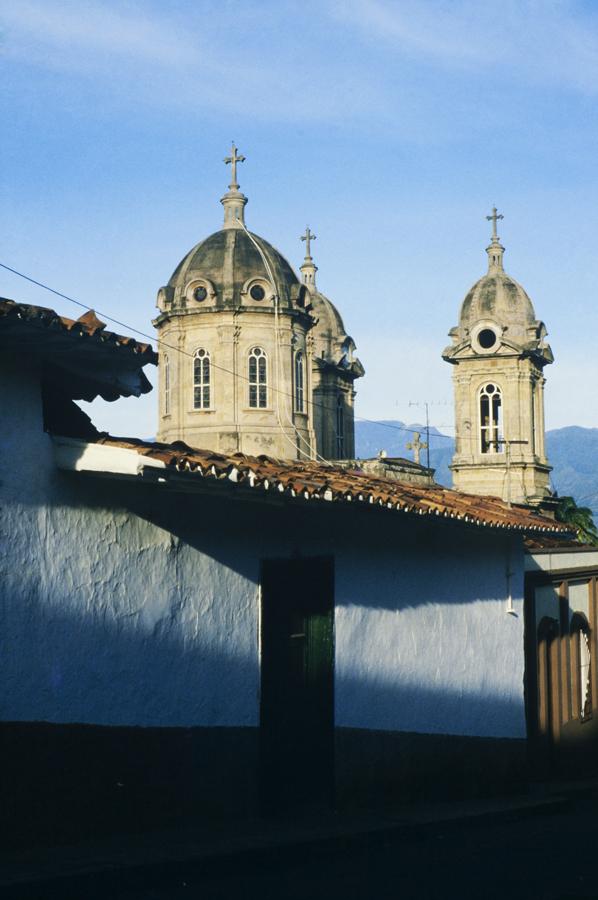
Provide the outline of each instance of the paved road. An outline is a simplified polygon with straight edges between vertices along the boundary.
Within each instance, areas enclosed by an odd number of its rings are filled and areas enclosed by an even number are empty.
[[[475,898],[479,900],[520,900],[578,900],[598,897],[598,805],[595,798],[578,797],[564,810],[547,814],[519,817],[510,821],[434,827],[428,834],[379,842],[375,845],[352,848],[350,852],[318,852],[292,862],[272,860],[267,866],[235,868],[208,878],[189,876],[184,867],[166,883],[120,894],[111,893],[110,900],[226,900],[230,898],[270,900],[379,900],[386,898],[442,900]]]

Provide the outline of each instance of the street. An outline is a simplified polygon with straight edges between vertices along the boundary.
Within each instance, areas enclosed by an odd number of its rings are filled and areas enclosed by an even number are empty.
[[[275,855],[267,865],[243,865],[210,877],[193,876],[182,867],[177,875],[160,884],[149,884],[143,889],[111,895],[117,900],[227,900],[231,898],[259,898],[263,900],[335,900],[381,900],[385,898],[416,898],[420,900],[446,900],[450,898],[500,898],[534,900],[574,900],[598,896],[597,854],[598,808],[595,798],[576,796],[563,811],[522,816],[514,814],[511,821],[452,824],[431,828],[428,834],[396,839],[380,839],[378,843],[344,852],[313,852],[300,860],[277,862]]]

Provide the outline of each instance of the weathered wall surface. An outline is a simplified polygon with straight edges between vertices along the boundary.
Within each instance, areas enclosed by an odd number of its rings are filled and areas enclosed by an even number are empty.
[[[164,726],[257,725],[259,717],[258,581],[260,559],[298,554],[335,555],[336,722],[338,726],[504,737],[524,737],[523,676],[522,553],[499,535],[375,514],[367,520],[350,510],[274,508],[197,495],[161,494],[158,486],[149,488],[56,471],[49,437],[43,433],[37,376],[14,375],[6,384],[0,416],[3,483],[0,488],[2,549],[2,698],[2,719]],[[509,584],[517,616],[505,613]]]
[[[0,715],[2,719],[146,726],[256,725],[258,713],[258,640],[257,559],[255,552],[232,539],[229,546],[198,498],[190,505],[185,498],[169,497],[164,505],[155,493],[112,482],[74,477],[55,470],[50,437],[44,434],[37,378],[20,375],[4,382],[0,415],[2,484],[0,491],[2,634]],[[193,534],[179,536],[192,525]]]
[[[0,445],[0,716],[3,726],[4,770],[10,790],[3,797],[3,814],[12,825],[26,813],[21,839],[30,840],[33,821],[55,834],[57,808],[65,827],[98,829],[127,821],[134,827],[197,815],[256,813],[257,796],[259,701],[259,574],[261,559],[333,555],[335,562],[335,700],[337,796],[390,796],[388,784],[394,784],[399,798],[416,771],[425,786],[434,772],[453,784],[455,768],[469,769],[464,746],[469,741],[472,759],[483,759],[485,775],[509,758],[502,744],[524,737],[522,571],[522,543],[500,534],[400,516],[395,512],[317,504],[267,505],[222,495],[173,493],[160,487],[60,471],[55,467],[51,439],[43,430],[38,373],[5,360],[1,362]],[[516,617],[505,612],[510,584]]]
[[[336,660],[337,724],[341,726],[429,733],[519,738],[525,736],[523,697],[523,553],[507,540],[469,532],[466,536],[458,530],[438,528],[434,532],[383,534],[368,547],[369,570],[366,574],[357,554],[339,554],[337,565]],[[514,616],[506,613],[509,589],[513,591]]]

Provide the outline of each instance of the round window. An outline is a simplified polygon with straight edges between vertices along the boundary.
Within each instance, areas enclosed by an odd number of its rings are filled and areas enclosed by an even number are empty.
[[[205,286],[200,285],[195,289],[193,293],[194,299],[198,302],[204,301],[207,297],[207,290]]]
[[[265,296],[265,292],[263,287],[258,284],[254,284],[250,289],[250,295],[253,300],[258,301],[263,300]]]
[[[496,333],[492,329],[488,328],[484,328],[478,333],[477,340],[481,348],[486,349],[490,349],[495,346],[497,339]]]

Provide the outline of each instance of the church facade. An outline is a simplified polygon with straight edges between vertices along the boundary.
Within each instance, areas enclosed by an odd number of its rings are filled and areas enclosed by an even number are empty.
[[[272,245],[246,228],[243,212],[248,199],[238,190],[237,167],[245,159],[234,146],[225,162],[231,165],[232,177],[228,192],[223,196],[224,227],[195,246],[178,265],[168,284],[157,293],[159,314],[154,323],[157,329],[160,351],[159,380],[159,439],[166,442],[176,440],[226,453],[235,451],[297,459],[338,459],[354,457],[354,381],[365,372],[353,355],[355,346],[333,304],[315,289],[315,265],[310,251],[311,231],[306,232],[306,255],[299,279],[286,259]]]
[[[503,263],[504,250],[497,233],[497,219],[502,218],[495,209],[489,218],[493,225],[492,239],[488,249],[488,272],[470,290],[462,303],[458,325],[449,332],[453,344],[443,351],[443,358],[452,365],[455,402],[456,447],[451,467],[454,487],[459,490],[500,497],[509,502],[538,504],[551,495],[549,474],[551,470],[545,452],[544,403],[544,367],[553,362],[553,355],[546,341],[546,327],[536,316],[532,303],[522,286],[505,273]]]

